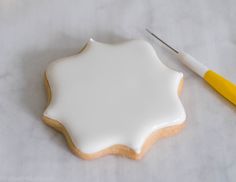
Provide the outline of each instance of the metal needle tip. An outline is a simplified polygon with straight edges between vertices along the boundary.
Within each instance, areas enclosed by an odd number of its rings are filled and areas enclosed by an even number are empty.
[[[161,42],[173,51],[178,54],[180,52],[178,51],[169,45],[161,39],[156,35],[150,31],[150,30],[146,28],[146,31],[149,33]]]

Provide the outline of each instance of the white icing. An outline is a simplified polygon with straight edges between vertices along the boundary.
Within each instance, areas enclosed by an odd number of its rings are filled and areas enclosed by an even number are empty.
[[[179,83],[183,76],[182,74],[172,70],[163,65],[150,44],[142,40],[135,40],[113,45],[106,44],[90,40],[86,47],[80,54],[53,62],[48,68],[46,73],[50,86],[52,94],[51,102],[44,113],[45,116],[60,121],[65,127],[69,133],[74,144],[84,153],[94,153],[116,144],[122,144],[131,148],[137,153],[139,153],[145,141],[151,133],[159,129],[170,126],[180,124],[185,120],[185,112],[177,93]]]

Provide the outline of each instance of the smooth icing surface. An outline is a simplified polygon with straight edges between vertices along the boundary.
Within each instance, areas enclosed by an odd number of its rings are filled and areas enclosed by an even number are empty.
[[[98,42],[91,40],[80,54],[55,61],[48,68],[46,72],[52,95],[51,101],[43,115],[56,120],[64,125],[71,137],[74,144],[83,152],[88,154],[98,152],[113,145],[120,144],[126,145],[132,149],[137,153],[140,153],[143,144],[150,134],[158,129],[183,123],[186,117],[184,109],[178,96],[178,87],[183,75],[166,67],[160,61],[151,45],[145,41],[141,40],[135,40],[113,45]]]

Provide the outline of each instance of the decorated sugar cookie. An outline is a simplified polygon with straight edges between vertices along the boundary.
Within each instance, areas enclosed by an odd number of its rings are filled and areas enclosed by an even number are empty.
[[[171,69],[162,64],[151,45],[143,40],[135,40],[113,45],[98,42],[90,40],[82,52],[76,55],[58,60],[50,64],[46,72],[45,82],[49,97],[49,104],[43,115],[43,121],[49,125],[63,133],[70,149],[77,155],[84,159],[94,159],[109,154],[116,154],[128,157],[132,159],[140,159],[157,139],[177,133],[182,127],[185,120],[185,112],[178,95],[181,84],[184,75]]]

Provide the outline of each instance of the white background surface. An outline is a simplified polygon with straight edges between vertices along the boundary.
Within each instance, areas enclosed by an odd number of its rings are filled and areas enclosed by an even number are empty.
[[[236,108],[219,96],[198,77],[179,63],[173,55],[144,31],[147,26],[175,47],[189,52],[211,68],[236,82],[236,1],[221,0],[186,0],[172,1],[168,0],[136,1],[132,0],[112,1],[53,0],[49,1],[43,0],[0,0],[0,181],[97,181],[158,181],[167,182],[172,181],[193,182],[197,181],[232,182],[236,180]],[[41,116],[46,104],[46,96],[43,84],[43,75],[47,65],[55,59],[75,54],[81,49],[90,36],[99,41],[113,43],[136,38],[143,38],[152,43],[162,61],[170,67],[184,73],[185,77],[185,83],[183,93],[181,98],[186,109],[187,115],[186,128],[176,136],[160,140],[141,161],[133,161],[122,157],[110,156],[92,161],[84,161],[71,154],[67,147],[63,137],[52,129],[42,123]]]

